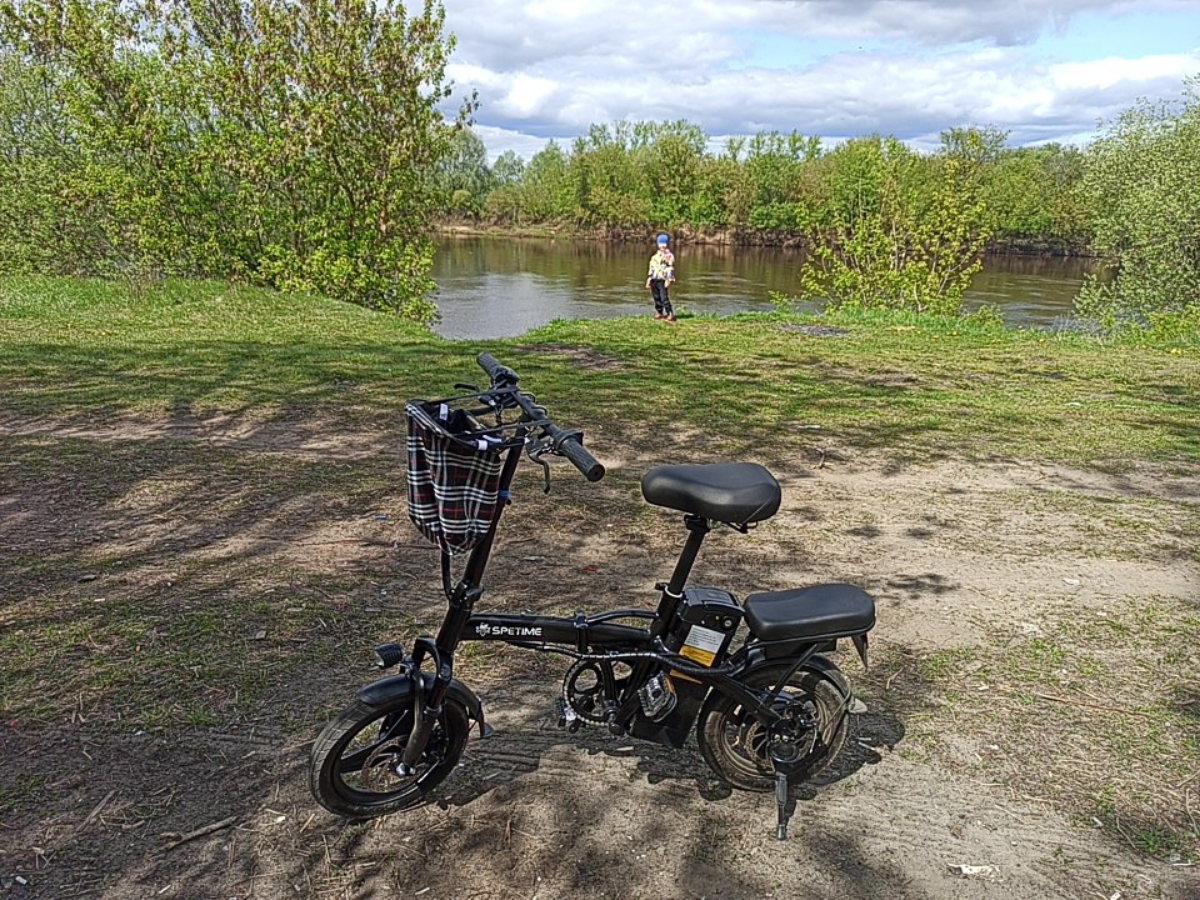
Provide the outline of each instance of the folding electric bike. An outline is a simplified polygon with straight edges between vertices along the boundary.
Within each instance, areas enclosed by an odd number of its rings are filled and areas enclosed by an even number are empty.
[[[777,791],[777,838],[786,839],[788,782],[808,780],[825,770],[844,746],[853,696],[843,672],[823,654],[848,637],[866,666],[869,633],[875,622],[875,601],[857,585],[831,584],[749,594],[740,602],[727,590],[686,585],[705,536],[719,523],[743,533],[775,514],[781,503],[781,486],[765,468],[753,463],[659,466],[644,474],[641,491],[649,503],[681,512],[689,536],[655,610],[628,609],[567,617],[476,613],[484,574],[521,452],[544,467],[549,491],[548,456],[564,456],[592,482],[603,478],[604,468],[583,446],[581,431],[556,426],[532,395],[520,389],[518,375],[485,353],[477,360],[490,377],[489,389],[458,385],[465,393],[447,400],[409,403],[409,508],[415,524],[442,545],[442,582],[449,606],[437,637],[418,637],[410,653],[393,643],[376,649],[377,666],[396,672],[359,690],[353,703],[323,729],[312,750],[310,783],[317,800],[328,810],[351,819],[378,816],[415,806],[453,771],[474,726],[482,739],[490,736],[479,697],[454,676],[454,654],[462,641],[494,641],[571,658],[558,701],[559,725],[573,732],[585,723],[605,726],[612,732],[681,748],[694,728],[699,750],[714,773],[731,786],[751,791]],[[451,578],[451,551],[471,547],[461,579]]]

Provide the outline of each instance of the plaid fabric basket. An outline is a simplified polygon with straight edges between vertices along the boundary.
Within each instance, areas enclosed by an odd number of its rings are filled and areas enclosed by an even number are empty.
[[[480,424],[463,410],[450,408],[446,403],[413,403],[407,405],[407,479],[409,516],[424,536],[439,546],[444,553],[451,555],[471,550],[483,538],[497,514],[500,502],[500,483],[503,460],[501,438],[484,432]]]

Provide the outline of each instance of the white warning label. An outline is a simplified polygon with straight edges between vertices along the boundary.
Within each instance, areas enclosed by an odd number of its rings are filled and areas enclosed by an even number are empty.
[[[679,653],[706,666],[711,666],[715,660],[725,638],[722,632],[693,625]]]

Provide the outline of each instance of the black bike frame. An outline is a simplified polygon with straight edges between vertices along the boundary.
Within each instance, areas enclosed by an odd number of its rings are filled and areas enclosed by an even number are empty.
[[[633,671],[619,705],[614,724],[627,730],[639,710],[637,691],[649,677],[664,667],[684,672],[689,677],[731,697],[768,725],[781,719],[771,702],[779,692],[752,691],[738,680],[751,660],[744,647],[725,663],[710,670],[669,651],[659,639],[673,619],[687,580],[709,526],[707,520],[691,515],[684,520],[690,533],[668,584],[664,585],[657,611],[619,610],[588,617],[581,613],[572,618],[530,615],[474,614],[474,607],[482,593],[482,578],[492,551],[498,527],[522,450],[520,443],[509,448],[501,474],[500,489],[503,502],[484,537],[471,553],[460,580],[448,593],[449,607],[436,640],[418,639],[412,655],[417,666],[427,655],[435,661],[435,683],[423,705],[432,715],[439,711],[453,676],[453,657],[462,641],[500,641],[527,649],[566,653],[573,656],[593,655],[632,665]],[[799,654],[790,660],[799,667],[816,653],[820,644],[797,646]],[[611,619],[648,619],[648,629],[616,624]],[[528,431],[520,426],[516,436],[523,439]]]

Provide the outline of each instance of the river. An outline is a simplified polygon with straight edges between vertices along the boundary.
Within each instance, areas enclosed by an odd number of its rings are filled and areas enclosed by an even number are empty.
[[[446,337],[474,339],[515,336],[555,319],[602,318],[653,313],[649,293],[644,289],[645,271],[654,246],[564,239],[528,239],[485,237],[445,237],[439,243],[433,271],[442,319],[436,330]],[[675,307],[700,313],[728,314],[744,310],[770,310],[769,291],[798,294],[797,272],[802,259],[798,251],[780,248],[685,245],[676,249],[678,280],[671,293]],[[969,310],[988,303],[997,307],[1009,324],[1048,328],[1068,318],[1077,292],[1092,263],[1086,259],[1013,256],[989,256],[983,272],[976,276],[965,301]]]

